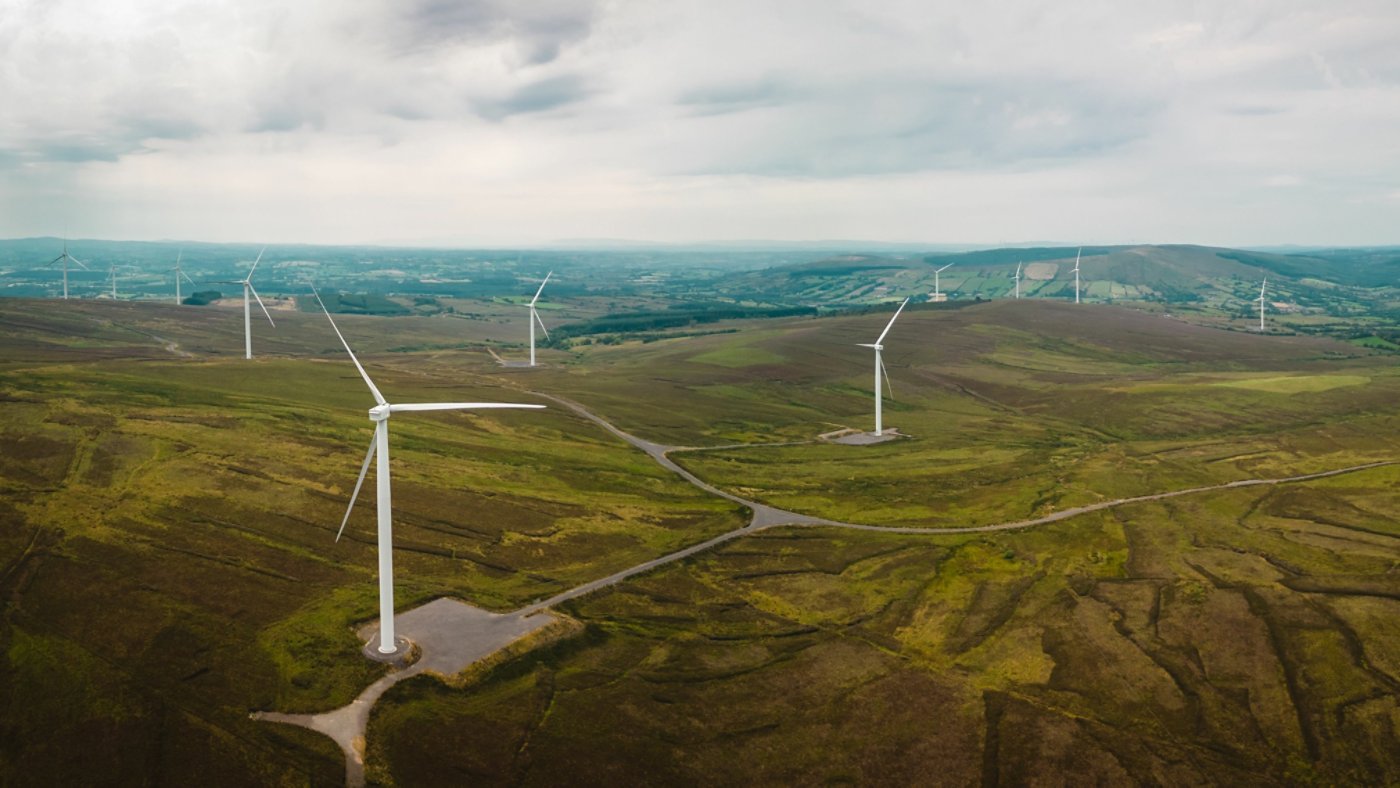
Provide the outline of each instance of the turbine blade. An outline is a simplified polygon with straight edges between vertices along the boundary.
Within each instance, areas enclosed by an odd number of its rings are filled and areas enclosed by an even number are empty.
[[[482,402],[453,402],[449,403],[420,403],[394,404],[389,406],[390,413],[412,411],[419,411],[497,409],[542,409],[547,406],[534,404]]]
[[[377,431],[371,438],[370,446],[364,461],[345,514],[335,539],[337,543],[342,535],[354,506],[359,492],[365,479],[372,460],[375,456],[377,445]]]
[[[937,269],[937,273],[940,273],[950,267],[952,267],[953,263],[949,263],[941,268]]]
[[[313,285],[312,290],[334,330],[367,385],[378,405],[385,405],[387,402],[375,385],[370,377],[360,363],[336,325],[318,292]]]
[[[891,400],[893,399],[892,387],[885,364],[882,357],[880,359],[880,367],[885,379],[886,389]]]
[[[77,264],[77,265],[85,270],[91,270],[83,262],[76,258],[69,255],[68,258],[71,261]]]
[[[252,267],[248,273],[246,279],[250,279],[260,261],[261,257],[262,257],[266,247],[262,247],[264,248],[260,251]]]
[[[909,300],[907,297],[898,309],[874,344],[878,345],[882,344],[883,340],[888,333],[895,321],[907,304]]]
[[[536,310],[532,308],[531,310],[531,314],[533,318],[538,324],[544,333],[546,339],[549,339],[549,334]]]
[[[272,326],[275,327],[275,324],[257,292],[250,282],[247,282],[246,285],[251,292]]]
[[[179,275],[184,277],[186,281],[188,281],[192,285],[197,285],[197,283],[184,272],[179,270]]]
[[[552,271],[550,271],[540,285],[535,295],[529,305],[533,307],[538,300],[546,283],[547,283],[552,275]]]

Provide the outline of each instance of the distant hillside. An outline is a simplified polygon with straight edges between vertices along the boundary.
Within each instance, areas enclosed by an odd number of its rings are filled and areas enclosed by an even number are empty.
[[[1161,305],[1219,315],[1243,315],[1254,309],[1261,280],[1269,278],[1268,299],[1300,314],[1389,316],[1400,299],[1400,249],[1338,249],[1286,254],[1185,245],[1083,246],[1080,268],[1081,298],[1088,302]],[[936,269],[938,290],[953,301],[989,300],[1014,296],[1016,266],[1022,265],[1021,297],[1073,300],[1074,292],[1073,266],[1078,247],[1008,248],[926,256],[844,255],[819,261],[731,275],[719,283],[718,291],[735,299],[757,303],[850,306],[880,303],[912,297],[915,302],[933,300]]]

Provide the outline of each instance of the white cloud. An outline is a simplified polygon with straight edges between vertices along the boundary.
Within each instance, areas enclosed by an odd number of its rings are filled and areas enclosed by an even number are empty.
[[[735,237],[912,239],[991,242],[1021,240],[1372,243],[1397,240],[1384,214],[1400,172],[1400,10],[1391,1],[1163,3],[1111,7],[1032,0],[937,10],[922,2],[739,2],[348,0],[342,2],[11,0],[0,12],[0,236],[60,231],[64,220],[85,235],[345,242],[391,239],[514,243],[587,236],[682,240]]]

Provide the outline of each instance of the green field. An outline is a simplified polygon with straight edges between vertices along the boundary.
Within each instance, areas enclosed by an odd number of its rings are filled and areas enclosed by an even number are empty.
[[[984,783],[1073,782],[1391,784],[1400,778],[1400,467],[1388,466],[1304,483],[1226,490],[1100,511],[1032,530],[935,536],[788,527],[761,532],[565,605],[584,632],[495,667],[464,688],[421,677],[396,685],[373,712],[368,753],[371,776],[390,783]],[[241,324],[229,310],[0,299],[0,600],[0,782],[65,784],[100,772],[115,782],[334,783],[343,778],[339,751],[317,734],[248,720],[251,710],[322,711],[345,703],[384,669],[360,658],[352,627],[375,616],[372,501],[362,500],[339,544],[333,538],[370,435],[369,396],[321,317],[291,311],[254,337],[262,359],[241,360]],[[884,343],[893,391],[884,419],[909,437],[867,448],[817,442],[819,433],[872,426],[869,350],[890,313],[722,323],[734,332],[547,351],[540,370],[500,368],[456,317],[341,317],[341,326],[391,400],[537,399],[531,391],[568,396],[645,440],[690,447],[792,443],[676,453],[673,459],[720,488],[795,511],[858,523],[953,527],[1013,521],[1102,500],[1398,459],[1400,380],[1387,353],[1327,340],[1221,331],[1112,307],[1002,301],[958,309],[908,309]],[[444,594],[503,611],[743,525],[745,511],[686,484],[592,423],[556,406],[534,413],[403,415],[392,422],[399,610]],[[498,325],[519,334],[525,323],[505,313]]]

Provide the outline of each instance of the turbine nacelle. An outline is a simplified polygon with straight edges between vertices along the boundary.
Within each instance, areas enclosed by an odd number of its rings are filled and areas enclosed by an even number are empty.
[[[392,412],[392,408],[388,403],[376,405],[368,410],[370,420],[377,422],[385,421],[389,418]]]

